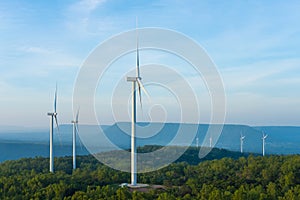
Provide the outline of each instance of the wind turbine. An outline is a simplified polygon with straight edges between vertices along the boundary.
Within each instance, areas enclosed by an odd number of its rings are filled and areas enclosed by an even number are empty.
[[[244,142],[245,136],[241,135],[243,134],[241,132],[240,139],[240,150],[242,154],[243,152],[243,144]]]
[[[265,156],[265,141],[268,136],[269,135],[265,135],[263,131],[263,135],[262,140],[263,141],[262,148],[262,155]]]
[[[59,131],[59,128],[57,118],[57,110],[56,112],[57,104],[57,85],[56,85],[54,101],[54,110],[53,112],[49,112],[48,115],[49,117],[50,115],[50,165],[49,169],[53,174],[54,170],[54,166],[53,151],[53,132],[54,128],[53,119],[55,119],[56,126],[58,131]]]
[[[79,113],[79,109],[78,109],[75,120],[72,120],[71,122],[73,125],[73,169],[76,169],[76,131],[78,134],[78,121]]]
[[[197,136],[196,141],[196,146],[198,149],[199,145],[199,138]]]
[[[138,87],[137,89],[139,97],[140,104],[142,109],[141,89],[142,90],[148,95],[148,94],[143,85],[141,81],[140,71],[139,66],[139,52],[138,33],[137,35],[137,47],[136,51],[137,55],[136,59],[136,76],[134,77],[127,77],[127,81],[132,83],[132,105],[131,112],[132,116],[131,121],[131,186],[136,186],[137,184],[137,166],[136,147],[136,83]]]
[[[212,136],[210,136],[209,141],[210,142],[209,147],[212,148]]]

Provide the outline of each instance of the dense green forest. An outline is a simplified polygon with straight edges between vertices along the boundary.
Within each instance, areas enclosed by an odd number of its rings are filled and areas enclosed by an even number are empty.
[[[72,157],[55,158],[55,164],[56,172],[52,174],[48,172],[49,159],[45,158],[26,158],[15,161],[7,161],[0,164],[0,199],[159,199],[161,200],[184,199],[271,199],[300,200],[300,155],[280,156],[269,156],[263,157],[255,155],[241,154],[224,150],[215,149],[203,160],[198,159],[198,152],[196,148],[189,148],[185,154],[174,163],[162,169],[152,172],[138,175],[138,182],[156,185],[164,185],[158,189],[154,189],[150,187],[143,191],[136,190],[128,188],[121,188],[119,184],[130,181],[130,174],[114,170],[100,163],[91,156],[78,156],[78,169],[72,170]],[[139,148],[139,152],[145,152],[153,150],[160,147],[154,146],[148,146],[143,148]]]

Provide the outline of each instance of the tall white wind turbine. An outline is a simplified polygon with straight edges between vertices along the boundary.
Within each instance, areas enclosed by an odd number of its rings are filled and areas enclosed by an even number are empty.
[[[139,60],[139,52],[138,33],[137,35],[137,47],[136,51],[137,55],[136,59],[136,76],[134,77],[127,77],[127,81],[132,83],[132,106],[131,111],[132,115],[131,122],[131,185],[136,187],[137,183],[137,166],[136,147],[136,83],[138,87],[137,89],[139,97],[140,104],[142,109],[141,89],[142,90],[148,95],[141,81],[142,79],[140,75]]]
[[[212,136],[210,136],[209,141],[209,147],[212,148]]]
[[[269,135],[265,135],[263,131],[262,144],[262,155],[265,156],[265,141],[268,136]]]
[[[76,118],[70,122],[73,124],[73,135],[72,139],[73,141],[72,140],[73,146],[73,169],[76,169],[76,133],[78,133],[78,124],[79,112],[79,108],[76,115]]]
[[[241,132],[240,139],[240,152],[243,153],[243,145],[245,137],[246,136],[241,135],[243,134]]]
[[[57,109],[56,111],[57,105],[57,85],[56,85],[54,101],[54,111],[48,113],[48,116],[50,116],[50,164],[49,168],[50,172],[54,172],[54,167],[53,150],[53,134],[54,126],[53,121],[54,119],[56,124],[57,130],[58,132],[59,130],[59,128],[57,118]]]

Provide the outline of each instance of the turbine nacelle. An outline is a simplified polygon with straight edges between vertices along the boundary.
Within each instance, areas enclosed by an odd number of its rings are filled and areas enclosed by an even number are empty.
[[[138,82],[143,79],[140,77],[127,77],[127,81],[130,82]]]
[[[269,135],[263,135],[262,139],[265,140],[268,136]]]
[[[57,113],[47,113],[48,116],[57,116],[59,114]]]

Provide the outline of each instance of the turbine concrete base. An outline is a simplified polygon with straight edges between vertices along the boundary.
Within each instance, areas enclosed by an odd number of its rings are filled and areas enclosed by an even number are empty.
[[[142,188],[149,187],[149,184],[141,184],[139,183],[135,185],[128,184],[128,187],[131,188]]]

